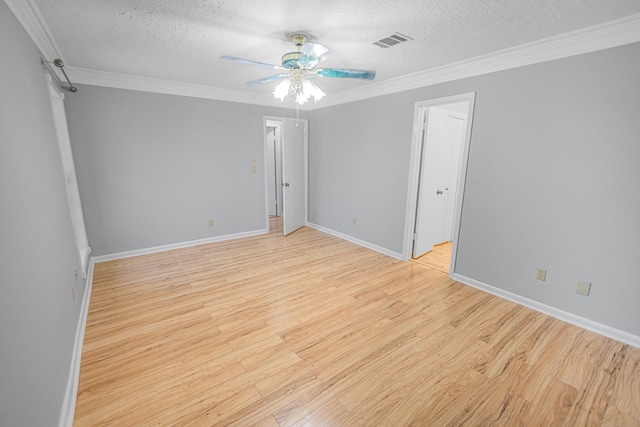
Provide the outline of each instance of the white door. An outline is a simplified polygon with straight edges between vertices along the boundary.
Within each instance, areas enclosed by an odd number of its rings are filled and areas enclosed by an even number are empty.
[[[444,109],[436,107],[430,107],[424,113],[423,146],[422,150],[416,219],[414,251],[413,256],[417,258],[432,250],[434,245],[451,240],[453,213],[452,203],[455,198],[455,193],[461,144],[465,129],[465,121],[458,116]]]
[[[282,150],[282,176],[283,212],[284,234],[287,235],[300,228],[305,225],[306,211],[306,164],[305,147],[307,132],[307,120],[283,119]]]
[[[467,122],[466,118],[449,114],[447,118],[447,132],[451,141],[450,165],[449,172],[448,182],[445,186],[446,207],[443,231],[443,241],[451,241],[453,238],[453,227],[455,203],[456,194],[458,186],[458,180],[460,164],[461,152],[465,136]]]

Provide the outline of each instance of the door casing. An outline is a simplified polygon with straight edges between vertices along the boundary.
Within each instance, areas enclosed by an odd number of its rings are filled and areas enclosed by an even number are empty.
[[[284,145],[286,136],[284,129],[284,120],[296,120],[304,124],[305,128],[304,139],[303,157],[302,161],[304,166],[304,181],[303,185],[304,191],[304,211],[303,216],[305,226],[308,222],[308,119],[297,119],[274,116],[263,116],[263,129],[264,153],[265,189],[265,208],[266,218],[265,216],[266,229],[269,230],[269,214],[268,179],[267,174],[268,168],[266,162],[268,161],[267,150],[267,133],[269,127],[276,127],[276,131],[280,139],[281,145]],[[286,217],[286,210],[283,210],[281,216]],[[284,199],[284,192],[281,192],[281,200]]]
[[[475,92],[416,102],[414,108],[414,119],[409,171],[409,176],[406,207],[403,251],[402,260],[410,260],[412,255],[417,205],[422,144],[423,114],[424,109],[441,105],[462,102],[468,102],[467,123],[463,145],[460,151],[460,166],[458,176],[458,188],[455,198],[453,226],[453,249],[450,268],[450,275],[454,273],[464,192],[472,126],[475,100]]]
[[[467,118],[466,114],[447,109],[454,105],[458,106],[462,105],[468,111],[468,102],[453,104],[444,104],[436,107],[422,108],[421,113],[423,126],[422,135],[421,163],[420,167],[413,252],[412,257],[417,258],[432,250],[434,245],[452,240],[453,205],[456,194],[460,157],[460,151],[466,128]]]

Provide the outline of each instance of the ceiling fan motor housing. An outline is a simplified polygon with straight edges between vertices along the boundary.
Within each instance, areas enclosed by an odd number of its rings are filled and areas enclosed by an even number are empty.
[[[282,63],[282,66],[288,69],[301,69],[310,70],[315,68],[318,63],[317,59],[305,53],[301,52],[290,52],[283,55],[281,59]]]

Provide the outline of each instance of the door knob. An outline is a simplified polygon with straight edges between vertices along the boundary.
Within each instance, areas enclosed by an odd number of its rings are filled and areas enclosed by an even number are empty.
[[[281,185],[284,187],[288,187],[291,185],[288,183],[282,183]]]
[[[437,193],[435,194],[439,195],[444,193],[440,190],[437,190]]]

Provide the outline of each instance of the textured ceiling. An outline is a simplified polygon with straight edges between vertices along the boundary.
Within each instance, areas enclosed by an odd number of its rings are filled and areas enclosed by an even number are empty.
[[[67,65],[72,67],[149,77],[230,89],[269,93],[276,84],[248,87],[245,82],[275,74],[272,70],[219,60],[220,55],[232,55],[279,65],[281,55],[295,48],[287,38],[292,33],[301,32],[332,49],[329,57],[322,65],[327,67],[377,70],[376,82],[478,56],[506,48],[602,23],[640,12],[640,0],[355,0],[343,1],[321,0],[314,1],[268,0],[33,0],[50,30]],[[371,82],[348,79],[322,79],[321,86],[328,93],[365,85]],[[372,43],[396,32],[410,36],[412,40],[384,50]]]

